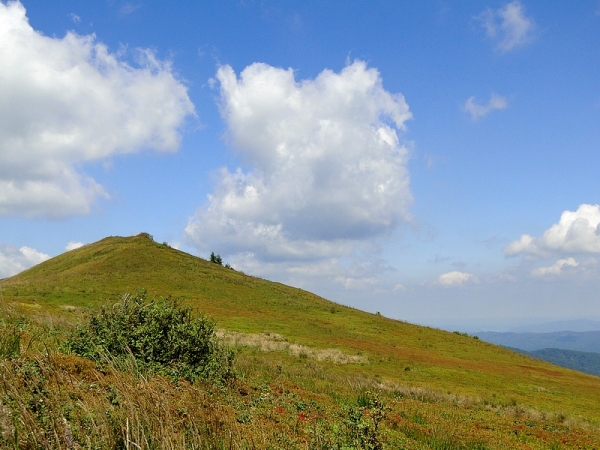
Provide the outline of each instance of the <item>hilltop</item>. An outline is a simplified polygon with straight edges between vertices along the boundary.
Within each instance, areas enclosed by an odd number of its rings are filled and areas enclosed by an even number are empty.
[[[259,376],[257,367],[267,367],[260,377],[270,386],[275,378],[285,375],[286,368],[313,374],[314,379],[295,380],[293,384],[314,393],[304,393],[306,404],[317,401],[316,392],[335,404],[347,402],[347,394],[375,388],[392,393],[398,400],[408,396],[419,402],[415,414],[435,415],[437,409],[443,417],[463,414],[452,410],[476,406],[475,412],[465,414],[481,426],[500,415],[500,408],[518,408],[525,421],[528,409],[538,411],[538,421],[565,414],[594,428],[600,423],[600,384],[598,378],[551,365],[465,335],[419,326],[350,308],[327,300],[305,291],[255,277],[221,266],[153,241],[147,233],[132,237],[110,237],[60,255],[15,276],[0,281],[5,305],[30,315],[50,314],[75,321],[82,319],[76,312],[85,312],[116,301],[122,293],[144,288],[150,296],[168,296],[212,318],[224,339],[238,345],[239,360],[251,378]],[[435,421],[431,417],[419,425],[420,419],[410,419],[426,431],[426,423]],[[564,432],[564,427],[554,424],[552,433]],[[431,409],[426,403],[449,404]],[[500,421],[497,425],[500,429],[511,424]],[[487,411],[492,415],[475,419]],[[284,383],[290,389],[290,379]]]

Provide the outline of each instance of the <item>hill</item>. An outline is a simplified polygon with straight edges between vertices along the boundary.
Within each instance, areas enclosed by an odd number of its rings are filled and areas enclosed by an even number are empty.
[[[474,333],[482,340],[498,345],[515,348],[531,352],[533,351],[552,348],[575,351],[596,353],[600,352],[600,331],[588,331],[584,332],[564,331],[559,332],[541,333],[516,333],[482,332]]]
[[[15,276],[0,281],[3,304],[40,322],[47,316],[69,321],[81,320],[78,311],[87,311],[116,301],[122,293],[145,287],[150,296],[169,296],[213,318],[223,339],[238,347],[237,367],[242,384],[225,399],[212,398],[211,402],[224,402],[234,415],[228,426],[236,429],[249,423],[245,417],[262,414],[255,422],[264,438],[265,429],[259,423],[282,424],[285,420],[275,418],[278,413],[294,410],[296,439],[313,442],[319,426],[330,426],[322,420],[347,412],[351,416],[339,423],[363,428],[361,416],[352,416],[354,409],[347,409],[350,396],[357,395],[363,416],[380,403],[365,391],[377,390],[389,396],[388,439],[399,433],[408,448],[502,448],[510,442],[535,443],[525,448],[548,448],[546,443],[572,436],[573,442],[593,447],[600,416],[600,384],[598,378],[558,367],[464,335],[415,325],[339,305],[302,290],[250,276],[154,242],[148,234],[132,237],[110,237],[60,255]],[[90,376],[81,362],[63,362],[61,367],[73,367],[68,379]],[[435,447],[433,443],[440,433],[456,444]],[[294,407],[280,404],[282,398],[293,398]],[[103,395],[114,396],[108,386]],[[331,433],[343,425],[331,425]],[[249,448],[268,448],[254,443]],[[184,395],[175,389],[170,396]],[[211,396],[221,395],[211,389]]]

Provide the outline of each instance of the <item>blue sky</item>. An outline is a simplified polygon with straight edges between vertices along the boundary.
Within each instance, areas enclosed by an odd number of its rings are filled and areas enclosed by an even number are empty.
[[[600,317],[600,2],[489,1],[431,2],[238,1],[224,2],[25,1],[0,3],[0,277],[8,276],[76,246],[110,236],[150,232],[155,239],[204,258],[213,250],[240,271],[305,288],[338,302],[404,320],[443,327],[498,328],[529,321]]]

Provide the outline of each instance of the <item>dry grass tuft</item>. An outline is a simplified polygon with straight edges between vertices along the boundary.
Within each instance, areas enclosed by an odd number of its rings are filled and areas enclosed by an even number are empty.
[[[220,339],[226,344],[235,347],[253,347],[265,352],[273,352],[277,351],[286,352],[293,356],[321,361],[331,362],[335,364],[364,364],[368,363],[367,357],[356,355],[348,355],[337,349],[330,348],[326,349],[318,349],[312,348],[302,345],[289,343],[286,338],[276,333],[266,333],[255,334],[243,333],[225,330],[217,330],[215,334]]]

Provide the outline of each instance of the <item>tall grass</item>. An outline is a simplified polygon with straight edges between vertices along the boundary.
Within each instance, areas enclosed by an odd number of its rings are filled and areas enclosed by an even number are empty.
[[[567,425],[569,418],[555,416],[535,417],[527,412],[517,415],[506,409],[490,409],[482,400],[460,401],[451,395],[399,386],[386,386],[376,379],[360,377],[353,381],[337,370],[340,366],[330,362],[303,358],[283,352],[264,352],[245,346],[239,347],[233,365],[237,377],[229,386],[201,380],[192,383],[158,375],[141,367],[132,355],[127,358],[106,358],[100,363],[71,354],[62,353],[54,337],[68,334],[68,330],[39,329],[39,325],[24,322],[21,326],[23,336],[39,335],[28,348],[22,339],[20,350],[0,358],[0,448],[49,449],[119,448],[124,449],[388,449],[394,448],[468,450],[519,448],[545,449],[554,443],[562,448],[599,448],[597,431]],[[7,336],[15,323],[5,323],[1,335]]]

